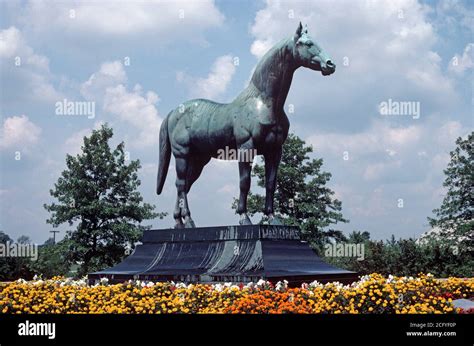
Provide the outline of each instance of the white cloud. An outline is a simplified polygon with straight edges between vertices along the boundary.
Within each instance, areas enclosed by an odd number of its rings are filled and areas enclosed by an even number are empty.
[[[264,54],[273,46],[274,42],[273,43],[271,39],[268,39],[264,40],[255,40],[252,44],[250,50],[252,54],[259,58],[263,57]]]
[[[459,137],[464,137],[467,132],[460,122],[456,121],[448,121],[442,125],[438,130],[435,137],[436,143],[441,147],[447,148],[451,147],[454,148],[454,144],[455,140]]]
[[[14,27],[9,28],[1,31],[0,34],[0,57],[5,58],[11,58],[15,56],[16,52],[20,50],[20,49],[24,44],[21,35],[20,31]]]
[[[351,168],[355,174],[361,174],[365,180],[377,180],[382,178],[397,179],[405,175],[423,162],[427,161],[431,169],[439,173],[445,168],[449,158],[448,152],[454,149],[457,137],[466,135],[466,129],[457,121],[449,121],[439,124],[434,121],[423,124],[400,127],[393,127],[387,122],[378,121],[373,123],[368,130],[354,134],[346,133],[317,133],[308,137],[307,142],[312,145],[315,151],[327,157],[343,158],[346,151],[352,164]],[[419,179],[423,179],[429,175],[429,171],[415,173],[420,174]]]
[[[35,54],[34,50],[27,44],[21,32],[16,27],[12,26],[10,28],[0,31],[0,58],[5,59],[9,59],[11,64],[15,63],[15,58],[20,58],[18,67],[21,67],[23,64],[42,72],[49,72],[49,60],[44,56]]]
[[[91,130],[92,129],[88,128],[87,129],[83,129],[74,133],[69,137],[66,139],[65,143],[64,148],[66,152],[67,153],[73,156],[78,155],[81,151],[81,147],[83,144],[83,138],[91,134]]]
[[[128,90],[126,84],[127,76],[122,63],[120,61],[104,62],[98,71],[92,74],[88,80],[81,85],[80,89],[83,96],[89,100],[93,100],[102,105],[102,108],[106,114],[116,116],[111,120],[118,120],[138,131],[138,134],[130,139],[130,144],[137,147],[146,147],[156,144],[158,140],[159,129],[162,121],[155,104],[159,101],[158,95],[152,91],[143,92],[142,87],[137,83],[132,90]]]
[[[363,153],[365,155],[375,153],[389,153],[389,156],[393,156],[400,151],[409,148],[420,140],[423,131],[421,126],[417,125],[413,125],[405,127],[391,127],[387,122],[378,121],[373,123],[369,129],[363,132],[353,134],[337,133],[320,133],[312,135],[307,139],[308,143],[312,144],[317,151],[330,152],[334,154],[339,154],[342,156],[344,151],[349,151],[350,154],[359,154]]]
[[[197,78],[188,75],[181,71],[178,72],[176,77],[178,82],[184,83],[190,88],[192,96],[202,98],[213,99],[223,94],[226,90],[231,81],[236,69],[232,55],[225,55],[217,58],[211,67],[209,74],[206,78]]]
[[[2,130],[1,128],[0,143],[0,149],[9,149],[28,150],[32,145],[36,144],[39,140],[42,129],[30,121],[28,117],[24,115],[16,116],[9,117],[4,120]]]
[[[142,147],[154,145],[158,142],[158,137],[160,126],[162,121],[155,106],[159,98],[157,94],[151,91],[147,92],[143,95],[141,86],[137,84],[130,93],[122,83],[114,87],[107,88],[104,100],[104,110],[111,114],[116,115],[123,121],[133,126],[139,130],[139,134],[132,144],[136,146]]]
[[[353,204],[352,210],[355,215],[359,215],[365,217],[363,218],[378,216],[386,216],[392,208],[390,206],[390,201],[386,199],[385,193],[386,192],[383,187],[379,187],[362,195],[356,195],[356,200],[358,200],[358,203]]]
[[[222,56],[216,59],[207,78],[197,80],[197,89],[196,93],[206,98],[213,98],[224,93],[231,80],[236,68],[234,64],[233,59],[230,55],[225,55],[227,56]]]
[[[364,171],[363,175],[364,179],[369,180],[373,180],[378,179],[383,175],[395,170],[396,169],[400,168],[401,164],[401,160],[396,160],[398,161],[388,162],[379,162],[368,164]]]
[[[474,43],[468,43],[465,48],[462,55],[457,54],[452,58],[450,63],[448,67],[449,70],[461,75],[464,71],[472,69],[474,66]]]
[[[102,99],[105,95],[106,89],[109,87],[114,87],[121,83],[125,83],[127,79],[126,73],[124,69],[123,64],[119,61],[114,61],[110,62],[104,62],[101,66],[98,72],[92,74],[88,80],[81,85],[80,90],[81,94],[88,100]]]
[[[63,32],[74,35],[110,35],[118,37],[128,35],[134,35],[146,33],[153,34],[159,44],[164,41],[172,41],[178,38],[186,38],[191,39],[202,34],[205,29],[218,26],[223,23],[224,17],[212,1],[205,0],[201,1],[109,1],[98,3],[92,2],[76,1],[67,3],[59,2],[41,2],[32,0],[27,3],[26,9],[22,14],[22,19],[26,26],[41,34],[47,31]]]
[[[42,55],[36,54],[32,48],[27,43],[22,34],[17,28],[13,26],[0,32],[0,59],[2,66],[2,83],[8,82],[13,90],[16,84],[20,87],[15,93],[15,98],[18,99],[31,97],[37,101],[48,102],[55,102],[63,97],[61,93],[54,87],[51,81],[53,77],[49,68],[49,59]],[[2,97],[9,97],[6,94]]]
[[[472,6],[464,6],[470,2],[468,1],[465,2],[461,0],[439,0],[436,5],[437,19],[443,27],[443,31],[455,31],[460,25],[466,29],[474,33],[473,21],[474,11]]]
[[[450,155],[446,152],[442,153],[437,153],[432,159],[432,167],[439,172],[440,172],[446,168],[448,164],[450,159]]]

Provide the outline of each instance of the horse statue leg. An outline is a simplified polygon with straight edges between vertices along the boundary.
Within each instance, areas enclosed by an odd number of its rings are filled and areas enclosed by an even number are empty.
[[[239,160],[240,191],[239,200],[238,204],[237,212],[240,216],[239,225],[251,225],[252,223],[250,219],[247,214],[247,199],[250,188],[251,182],[251,173],[252,163],[248,160]],[[253,144],[251,139],[250,139],[242,145],[239,149],[240,152],[245,152],[250,149],[253,149]],[[245,155],[246,159],[250,157],[249,155]]]
[[[266,193],[265,208],[264,212],[267,216],[269,220],[269,224],[274,225],[282,225],[282,222],[278,218],[274,216],[274,195],[276,187],[276,177],[278,168],[281,158],[282,151],[281,147],[274,151],[265,155],[264,154],[265,162],[265,181]]]
[[[247,162],[239,162],[240,187],[240,193],[238,205],[237,212],[240,216],[239,225],[251,225],[252,223],[250,219],[247,214],[247,199],[248,193],[250,189],[251,179],[251,163]]]
[[[195,226],[194,222],[191,217],[191,214],[188,206],[187,195],[187,176],[190,162],[188,157],[175,157],[177,178],[176,177],[177,199],[176,207],[174,212],[174,216],[176,223],[175,228],[194,228]],[[184,226],[183,222],[182,217],[184,220]]]
[[[181,200],[180,202],[179,194],[178,194],[175,206],[174,213],[173,211],[173,216],[175,220],[175,224],[174,228],[184,228],[184,225],[181,217],[181,213],[180,204],[182,204]]]

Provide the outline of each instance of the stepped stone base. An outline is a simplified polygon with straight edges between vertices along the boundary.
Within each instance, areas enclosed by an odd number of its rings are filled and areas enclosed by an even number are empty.
[[[218,282],[255,282],[262,278],[273,282],[287,280],[291,286],[299,285],[303,282],[310,282],[317,280],[323,283],[331,281],[350,283],[358,279],[357,273],[337,268],[326,263],[311,249],[307,243],[300,240],[300,230],[296,227],[264,225],[207,227],[187,229],[172,229],[150,230],[144,232],[141,245],[137,245],[134,252],[114,267],[87,275],[91,284],[102,278],[108,278],[110,282],[115,283],[136,279],[140,280],[213,283]]]

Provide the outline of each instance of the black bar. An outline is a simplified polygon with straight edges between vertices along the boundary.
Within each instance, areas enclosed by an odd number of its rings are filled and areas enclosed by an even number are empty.
[[[370,345],[473,345],[473,315],[0,315],[0,345],[27,344],[34,345],[38,343],[67,345],[82,344],[126,344],[130,345],[151,344],[159,345],[168,344],[245,345],[252,344],[319,345],[323,344]],[[19,324],[27,321],[39,323],[51,322],[55,323],[55,339],[51,340],[46,336],[18,336]],[[455,332],[457,336],[407,336],[407,332]],[[410,327],[410,323],[425,324],[424,328]]]

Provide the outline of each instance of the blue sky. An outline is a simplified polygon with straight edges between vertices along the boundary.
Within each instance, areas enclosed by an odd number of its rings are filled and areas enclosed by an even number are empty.
[[[456,138],[472,131],[473,2],[452,0],[438,1],[399,0],[395,1],[220,1],[69,2],[0,1],[1,118],[0,133],[1,180],[0,229],[14,238],[24,234],[40,244],[47,239],[52,228],[45,221],[48,215],[41,205],[51,202],[49,191],[65,166],[65,153],[78,153],[83,136],[107,121],[115,130],[115,142],[124,141],[132,159],[141,159],[141,191],[146,201],[155,204],[160,211],[172,212],[175,196],[173,162],[162,195],[154,194],[158,152],[158,130],[162,120],[171,109],[194,96],[208,98],[221,102],[229,102],[245,87],[258,60],[271,46],[283,38],[292,36],[300,20],[308,26],[310,34],[332,57],[337,66],[336,74],[326,77],[313,71],[300,69],[296,72],[286,105],[292,131],[314,146],[314,156],[324,158],[324,169],[332,173],[331,187],[343,204],[343,214],[351,223],[339,226],[343,231],[366,230],[376,239],[417,236],[428,229],[426,218],[439,205],[445,192],[442,186],[443,174]],[[236,162],[211,161],[191,191],[189,201],[195,222],[200,226],[235,224],[238,219],[230,208],[233,197],[238,195],[238,171]],[[96,114],[93,120],[84,115],[55,115],[55,103],[64,100],[96,102]],[[379,105],[389,100],[418,104],[421,116],[380,114]],[[172,216],[149,222],[155,227],[170,227],[173,223]],[[62,236],[68,227],[60,227]]]

